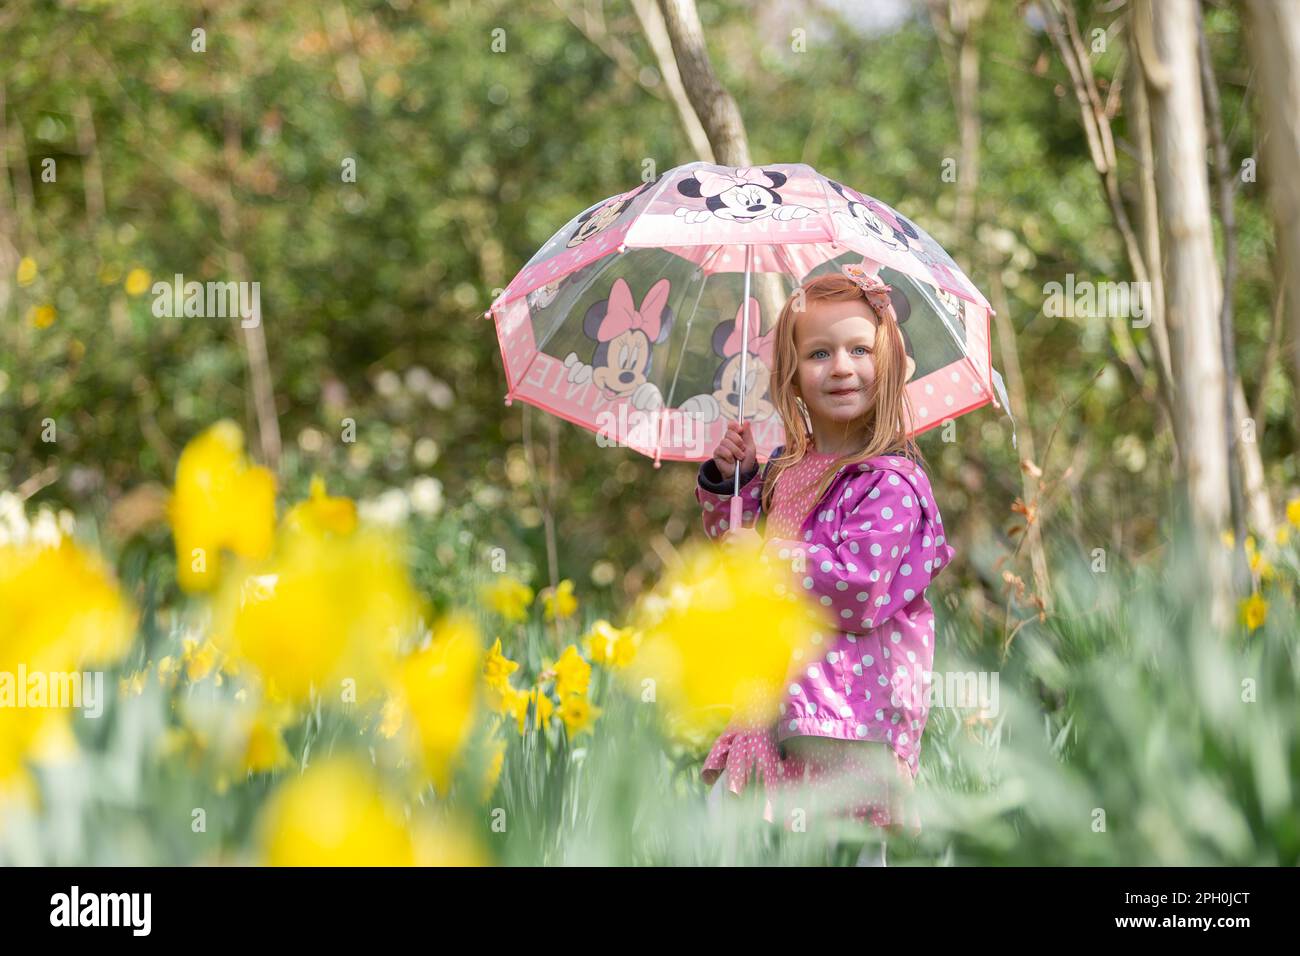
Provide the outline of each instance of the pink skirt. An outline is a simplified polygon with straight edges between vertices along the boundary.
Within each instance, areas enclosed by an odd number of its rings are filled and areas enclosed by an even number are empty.
[[[826,756],[803,757],[787,752],[783,757],[774,724],[766,728],[733,726],[716,739],[705,761],[700,776],[709,787],[725,774],[724,787],[737,795],[743,792],[752,774],[766,793],[764,818],[773,822],[772,799],[797,786],[814,783],[820,788],[839,787],[850,796],[838,804],[841,814],[876,827],[910,831],[914,837],[921,832],[919,816],[907,799],[914,790],[913,776],[908,765],[883,743],[874,741],[850,741],[819,737],[831,746],[825,749]]]

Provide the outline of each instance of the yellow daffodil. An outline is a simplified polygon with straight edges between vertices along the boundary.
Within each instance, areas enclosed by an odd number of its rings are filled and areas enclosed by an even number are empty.
[[[1241,602],[1240,608],[1242,621],[1247,627],[1252,632],[1262,625],[1266,619],[1268,606],[1267,601],[1256,591],[1247,599]]]
[[[98,556],[77,546],[71,539],[61,536],[53,543],[32,542],[0,546],[0,670],[11,670],[21,660],[29,670],[70,670],[88,664],[107,664],[119,660],[130,646],[135,627],[135,613],[119,590],[106,565]]]
[[[488,687],[500,693],[504,693],[509,687],[509,676],[518,669],[519,664],[505,657],[501,650],[501,640],[499,636],[494,642],[487,655],[484,666],[484,677]]]
[[[434,830],[427,824],[408,825],[402,810],[382,793],[368,769],[353,758],[333,757],[309,768],[302,776],[286,783],[272,796],[258,824],[265,862],[274,866],[355,866],[478,865],[485,862],[476,848],[451,827]]]
[[[287,748],[282,735],[283,728],[291,719],[289,708],[263,705],[248,723],[246,729],[246,742],[242,768],[245,773],[261,773],[274,771],[292,765],[294,761]]]
[[[787,588],[789,574],[776,564],[760,561],[758,547],[738,548],[726,556],[717,549],[697,546],[685,550],[682,562],[661,581],[653,600],[642,599],[635,608],[633,623],[644,635],[635,664],[622,673],[638,693],[644,693],[645,681],[652,680],[657,700],[668,708],[677,725],[689,733],[720,731],[735,714],[756,724],[777,720],[776,707],[792,660],[810,651],[812,635],[827,628],[821,610],[800,593]]]
[[[570,737],[574,737],[581,733],[590,731],[596,718],[603,711],[593,706],[586,696],[578,694],[570,694],[562,700],[559,710],[559,715],[564,723],[567,732]]]
[[[142,294],[150,288],[150,274],[146,269],[136,267],[128,272],[124,285],[126,292],[132,296],[137,296]]]
[[[406,658],[400,665],[397,682],[406,712],[410,715],[415,739],[412,745],[422,760],[426,772],[440,794],[445,794],[449,788],[453,772],[475,723],[480,696],[480,685],[484,656],[480,635],[472,618],[464,612],[454,611],[438,624],[430,644]]]
[[[116,664],[128,651],[135,631],[135,613],[100,558],[60,534],[53,542],[31,540],[18,544],[0,544],[0,672],[14,676],[22,665],[29,674],[40,671],[65,673]],[[25,798],[33,794],[27,763],[68,753],[76,746],[70,725],[71,710],[61,707],[20,707],[0,705],[0,792],[11,791]],[[128,688],[143,687],[142,674],[128,681]]]
[[[262,559],[271,551],[275,519],[275,478],[268,469],[249,465],[243,453],[243,432],[232,422],[224,419],[207,429],[187,445],[178,461],[175,489],[167,506],[176,544],[178,580],[182,588],[190,593],[209,590],[217,583],[221,551],[226,548],[247,559]]]
[[[29,257],[23,257],[20,261],[17,269],[16,278],[19,286],[25,287],[31,285],[35,280],[38,274],[38,267],[36,261]]]
[[[546,588],[542,595],[544,604],[544,616],[547,621],[552,621],[557,618],[568,618],[576,611],[578,604],[577,599],[573,596],[574,584],[571,579],[562,579],[555,589]]]
[[[291,530],[317,534],[333,533],[339,535],[351,534],[357,528],[357,509],[354,500],[344,497],[329,497],[326,493],[325,481],[319,476],[313,476],[310,484],[309,499],[293,506],[285,515],[285,526]]]
[[[157,673],[160,685],[167,687],[174,686],[179,675],[182,664],[182,660],[172,655],[165,655],[159,662],[157,666]]]
[[[495,790],[500,778],[503,767],[506,750],[506,741],[494,737],[489,744],[489,755],[481,795],[482,800],[488,800]]]
[[[347,537],[289,534],[283,537],[273,559],[252,573],[229,575],[215,601],[213,640],[221,652],[238,661],[238,671],[248,665],[279,694],[296,703],[306,700],[312,688],[336,698],[347,686],[358,701],[374,699],[384,693],[404,638],[419,627],[424,610],[402,560],[403,549],[400,539],[384,529],[363,527]]]
[[[527,609],[534,597],[534,590],[513,577],[503,576],[484,587],[480,593],[485,604],[506,620],[514,622],[524,620],[527,615]]]
[[[551,665],[546,665],[546,670],[555,672],[555,688],[557,696],[563,699],[571,694],[585,695],[589,688],[591,673],[591,665],[580,656],[576,647],[570,643],[565,649],[558,661]]]
[[[616,628],[607,620],[599,619],[593,625],[591,630],[585,639],[585,647],[593,662],[612,667],[621,668],[628,666],[634,657],[640,636],[630,627]]]
[[[1275,533],[1275,540],[1278,545],[1284,547],[1290,543],[1291,534],[1289,525],[1279,525]]]
[[[192,638],[187,638],[182,642],[183,650],[182,659],[185,666],[187,679],[192,683],[201,680],[212,672],[216,666],[219,655],[218,649],[208,639],[200,642]]]
[[[1288,522],[1295,527],[1300,528],[1300,497],[1296,497],[1287,502],[1286,509],[1286,514]]]
[[[123,697],[136,696],[142,696],[147,682],[148,670],[141,670],[119,677],[119,696]]]
[[[28,322],[33,328],[44,329],[49,328],[57,318],[57,311],[50,303],[32,307],[28,310]]]
[[[521,737],[525,732],[528,709],[532,696],[530,692],[511,688],[505,693],[500,696],[500,713],[513,717],[517,724],[519,733]]]
[[[555,710],[555,706],[550,697],[539,688],[533,688],[529,693],[529,697],[534,705],[536,725],[538,729],[544,729],[547,725]]]

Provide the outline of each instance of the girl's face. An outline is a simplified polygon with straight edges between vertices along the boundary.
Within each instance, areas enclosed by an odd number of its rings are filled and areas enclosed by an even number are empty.
[[[857,299],[845,301],[816,301],[804,312],[796,316],[794,336],[798,361],[795,382],[797,392],[808,408],[815,436],[843,435],[847,425],[864,416],[872,402],[871,391],[876,375],[874,355],[877,329],[875,316],[865,301]]]

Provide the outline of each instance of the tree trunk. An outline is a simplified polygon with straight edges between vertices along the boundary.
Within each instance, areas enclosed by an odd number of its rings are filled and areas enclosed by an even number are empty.
[[[712,163],[716,161],[712,147],[697,114],[691,104],[675,59],[662,13],[653,0],[632,0],[632,5],[655,57],[672,103],[696,158]]]
[[[1194,0],[1166,0],[1152,8],[1153,53],[1167,76],[1167,85],[1148,88],[1155,148],[1157,200],[1162,214],[1166,308],[1172,337],[1176,412],[1182,422],[1184,474],[1192,543],[1198,558],[1195,567],[1203,576],[1211,627],[1223,633],[1232,625],[1230,563],[1219,539],[1229,518],[1224,376],[1218,310],[1219,304],[1206,163],[1206,142]]]
[[[686,92],[710,142],[718,163],[735,167],[749,167],[751,161],[742,118],[735,100],[719,81],[712,67],[694,0],[659,0],[665,24]]]
[[[1264,153],[1259,165],[1268,189],[1278,252],[1278,284],[1284,285],[1285,317],[1291,340],[1294,391],[1300,396],[1300,189],[1295,180],[1296,161],[1300,153],[1300,44],[1300,0],[1246,0],[1247,39],[1253,65],[1257,72],[1255,87]]]

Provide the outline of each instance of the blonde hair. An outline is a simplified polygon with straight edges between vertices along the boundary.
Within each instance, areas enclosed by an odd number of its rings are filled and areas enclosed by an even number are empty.
[[[811,444],[811,421],[801,398],[795,394],[798,354],[795,342],[795,320],[815,302],[863,301],[878,326],[874,354],[876,375],[872,388],[873,399],[859,424],[865,424],[868,437],[864,447],[831,461],[818,484],[813,501],[819,501],[842,466],[857,464],[880,455],[895,453],[924,467],[924,457],[908,430],[914,418],[912,404],[906,391],[907,355],[893,307],[886,308],[883,321],[876,315],[862,288],[843,273],[831,272],[807,281],[788,298],[776,323],[769,395],[782,420],[786,437],[784,454],[770,461],[763,484],[761,510],[770,515],[776,483],[783,472],[803,459]]]

